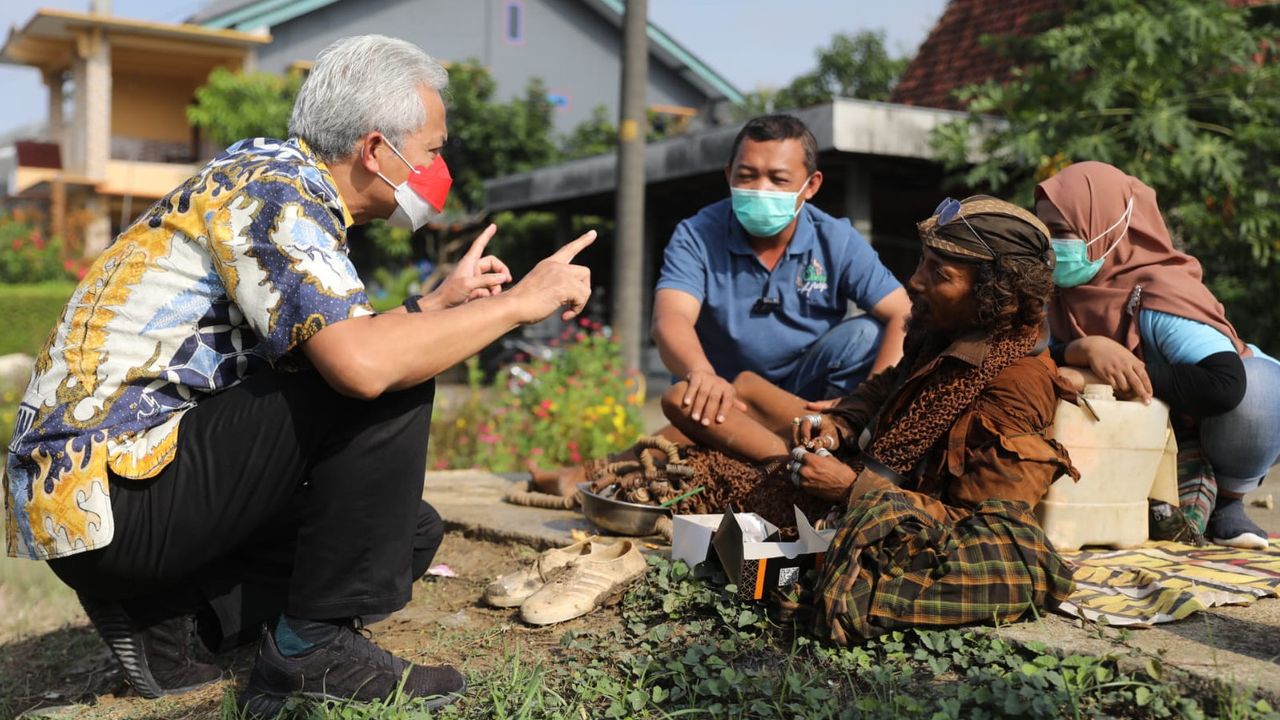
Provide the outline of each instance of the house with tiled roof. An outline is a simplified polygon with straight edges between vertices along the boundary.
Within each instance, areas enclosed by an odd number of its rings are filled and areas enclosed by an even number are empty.
[[[967,189],[950,184],[930,142],[930,133],[941,126],[965,116],[954,97],[955,90],[970,84],[1008,76],[1009,62],[983,45],[983,36],[1028,36],[1054,27],[1074,0],[951,0],[904,74],[888,103],[838,98],[825,104],[794,111],[814,131],[824,183],[811,203],[830,214],[846,218],[874,244],[882,260],[901,279],[908,278],[920,252],[914,223],[931,212],[946,194],[963,196]],[[676,225],[705,205],[726,196],[723,171],[738,126],[713,127],[649,144],[646,150],[646,180],[645,263],[629,269],[642,287],[652,287],[665,245]],[[603,154],[486,181],[487,206],[493,210],[552,212],[560,216],[561,241],[567,241],[574,214],[612,217],[616,184],[616,156]],[[599,255],[610,252],[613,239],[604,233],[593,249]],[[1278,0],[1226,0],[1237,5],[1260,5]],[[661,372],[662,363],[651,355],[647,368]],[[611,265],[601,261],[600,267],[606,274]],[[639,334],[643,327],[623,330]]]
[[[962,109],[953,93],[964,86],[1006,76],[1010,68],[1007,60],[983,45],[982,38],[988,35],[1030,36],[1052,27],[1059,19],[1070,0],[951,0],[908,66],[890,98],[891,102],[925,107]]]
[[[1007,76],[1011,68],[1009,61],[982,42],[985,36],[1029,37],[1054,27],[1076,3],[1071,0],[951,0],[908,66],[890,98],[893,103],[945,109],[962,109],[954,93],[962,87],[993,79],[1000,80]],[[1226,0],[1229,4],[1239,7],[1252,7],[1276,3],[1278,0]]]
[[[185,110],[214,67],[282,72],[307,69],[319,51],[341,37],[365,33],[387,34],[413,42],[446,63],[478,59],[494,77],[498,101],[522,95],[531,79],[540,78],[548,88],[556,130],[566,132],[589,117],[600,104],[616,117],[620,94],[623,0],[210,0],[185,23],[173,24],[134,20],[108,14],[38,10],[26,24],[12,28],[0,51],[0,62],[40,69],[50,93],[46,124],[0,144],[0,198],[47,204],[56,234],[93,255],[153,201],[176,186],[217,150],[188,120]],[[648,108],[680,125],[696,124],[744,99],[733,85],[652,23],[647,29],[649,42]]]
[[[151,203],[185,180],[214,149],[190,124],[185,113],[195,91],[215,68],[240,69],[252,64],[253,49],[271,40],[267,35],[129,19],[101,13],[40,9],[24,25],[12,27],[0,48],[0,63],[39,69],[48,90],[47,117],[42,127],[26,129],[0,143],[0,181],[5,185],[0,195],[48,205],[54,234],[91,256],[104,248],[117,231]]]

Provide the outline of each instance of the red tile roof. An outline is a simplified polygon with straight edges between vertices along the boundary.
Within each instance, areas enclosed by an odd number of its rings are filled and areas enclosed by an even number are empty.
[[[991,79],[1002,80],[1010,69],[1008,61],[995,52],[984,47],[980,41],[983,36],[1027,36],[1043,31],[1060,21],[1062,13],[1073,4],[1070,0],[951,0],[904,73],[890,98],[890,102],[947,109],[962,109],[953,93],[960,88]],[[1249,7],[1276,3],[1278,0],[1227,0],[1231,5]]]

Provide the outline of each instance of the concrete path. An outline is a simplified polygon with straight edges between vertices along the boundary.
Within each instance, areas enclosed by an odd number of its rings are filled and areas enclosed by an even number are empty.
[[[1017,643],[1041,642],[1058,652],[1117,656],[1122,664],[1144,670],[1156,664],[1186,682],[1209,684],[1220,681],[1243,690],[1255,690],[1274,701],[1280,701],[1280,599],[1263,599],[1250,606],[1219,608],[1179,622],[1146,629],[1118,630],[1056,616],[1010,625],[995,631]],[[450,529],[491,541],[524,543],[540,550],[572,543],[572,531],[600,532],[576,511],[552,510],[513,506],[500,500],[507,491],[523,484],[519,474],[499,475],[480,470],[429,472],[424,497],[438,509]],[[1267,511],[1252,506],[1249,512],[1271,532],[1280,534],[1280,510]],[[1277,489],[1277,478],[1272,477],[1255,496],[1263,496]],[[649,537],[648,542],[659,545],[663,540]]]
[[[517,473],[503,475],[477,470],[428,471],[423,497],[437,509],[450,530],[459,530],[475,538],[497,542],[515,542],[529,545],[540,550],[572,544],[572,531],[595,532],[594,527],[576,510],[555,510],[515,506],[502,501],[502,497],[513,488],[523,489],[524,482]]]

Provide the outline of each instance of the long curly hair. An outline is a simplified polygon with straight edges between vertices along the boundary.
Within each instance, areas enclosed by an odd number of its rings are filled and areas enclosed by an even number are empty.
[[[995,260],[977,264],[973,287],[976,313],[976,328],[987,335],[990,347],[982,363],[977,367],[955,364],[941,366],[892,417],[884,418],[866,452],[900,474],[908,475],[982,390],[1004,369],[1029,353],[1036,344],[1053,288],[1052,267],[1041,258],[1022,256],[1002,256]],[[929,362],[951,339],[930,332],[921,324],[910,325],[904,348],[903,366],[909,373]]]
[[[1052,268],[1041,259],[1023,256],[1002,256],[994,262],[985,262],[978,265],[973,287],[978,328],[988,331],[994,336],[1025,328],[1037,328],[1043,323],[1054,288]]]

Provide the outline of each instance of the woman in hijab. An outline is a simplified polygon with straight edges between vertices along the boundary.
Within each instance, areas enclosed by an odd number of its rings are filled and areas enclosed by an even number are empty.
[[[1149,401],[1153,396],[1169,404],[1179,421],[1194,425],[1202,451],[1217,478],[1217,498],[1204,533],[1217,544],[1265,550],[1268,535],[1245,514],[1242,497],[1257,486],[1280,457],[1280,364],[1242,340],[1225,316],[1223,306],[1204,285],[1201,264],[1193,257],[1175,249],[1158,207],[1153,189],[1109,164],[1091,161],[1073,164],[1036,187],[1036,213],[1051,230],[1057,263],[1053,279],[1060,289],[1050,311],[1055,357],[1065,367],[1062,375],[1079,388],[1086,382],[1106,382],[1121,396]]]

